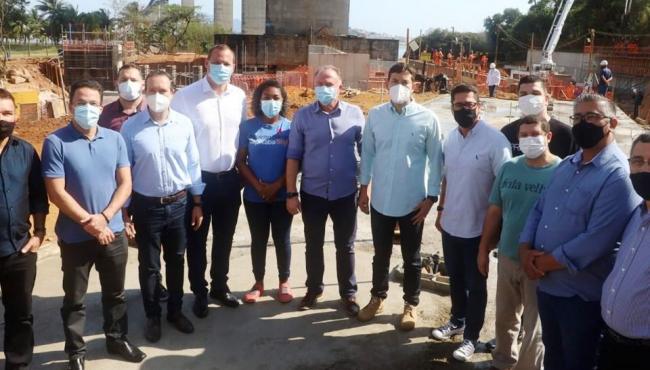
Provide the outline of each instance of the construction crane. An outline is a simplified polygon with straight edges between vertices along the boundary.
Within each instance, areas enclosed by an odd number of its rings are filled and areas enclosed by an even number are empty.
[[[575,0],[562,0],[559,6],[549,33],[544,44],[542,52],[542,59],[540,63],[540,69],[544,71],[553,71],[555,68],[555,63],[552,57],[557,46],[566,20],[570,10]]]

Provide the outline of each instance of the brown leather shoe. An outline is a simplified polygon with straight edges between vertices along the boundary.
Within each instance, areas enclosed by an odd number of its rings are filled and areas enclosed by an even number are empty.
[[[356,302],[356,298],[354,297],[349,297],[347,298],[341,298],[341,303],[344,309],[350,317],[351,316],[356,316],[359,314],[360,308],[358,304]]]
[[[322,293],[316,293],[306,292],[308,293],[304,296],[299,305],[298,308],[299,311],[305,311],[310,309],[314,307],[317,303],[318,299],[322,297]]]

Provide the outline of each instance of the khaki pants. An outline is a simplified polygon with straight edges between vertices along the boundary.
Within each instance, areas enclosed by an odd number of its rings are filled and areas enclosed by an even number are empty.
[[[501,254],[498,258],[498,272],[496,300],[496,349],[492,352],[493,360],[493,366],[502,369],[531,370],[542,368],[544,353],[544,348],[541,338],[541,328],[538,313],[536,292],[537,282],[529,280],[518,263]],[[523,340],[519,344],[518,337],[523,319]]]

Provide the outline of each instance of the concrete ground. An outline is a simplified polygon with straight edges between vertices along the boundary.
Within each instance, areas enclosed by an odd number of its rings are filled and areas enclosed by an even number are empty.
[[[396,328],[403,304],[400,283],[392,282],[383,314],[369,323],[363,324],[346,316],[339,308],[338,300],[333,239],[330,226],[326,238],[325,294],[317,309],[305,312],[296,311],[298,300],[305,294],[304,241],[301,216],[294,218],[292,234],[293,242],[292,275],[291,280],[296,298],[291,304],[280,304],[272,298],[278,283],[273,246],[268,249],[266,285],[269,294],[256,304],[233,309],[211,304],[209,317],[203,319],[194,318],[190,308],[193,299],[187,283],[184,311],[194,324],[197,331],[190,335],[180,333],[163,321],[163,340],[153,345],[143,338],[144,317],[137,275],[137,250],[131,249],[127,271],[126,286],[129,305],[130,339],[149,355],[141,364],[124,363],[107,354],[104,348],[99,280],[95,272],[91,275],[87,299],[86,339],[88,343],[88,368],[97,370],[130,369],[333,369],[487,369],[490,356],[484,353],[476,355],[471,363],[462,364],[451,359],[451,353],[458,344],[451,341],[437,342],[428,338],[431,327],[444,323],[448,319],[450,305],[448,297],[424,291],[417,312],[420,319],[414,331],[401,333]],[[38,274],[34,294],[34,308],[36,344],[33,369],[64,369],[67,362],[63,349],[63,333],[59,311],[63,295],[58,246],[50,243],[39,254]],[[250,236],[242,207],[240,214],[231,260],[230,287],[240,298],[253,282],[249,250]],[[359,286],[358,300],[362,306],[368,302],[371,285],[372,242],[369,217],[359,212],[356,251],[356,269]],[[485,118],[496,126],[500,126],[516,118],[516,102],[486,99]],[[494,332],[494,302],[496,261],[492,260],[488,285],[489,299],[485,323],[481,336],[482,341],[492,339]],[[448,96],[443,96],[428,104],[440,117],[444,133],[454,127]],[[441,252],[440,234],[433,227],[433,211],[426,223],[422,251],[428,253]],[[640,131],[627,119],[617,131],[618,139],[626,151],[632,138]],[[566,123],[571,104],[560,103],[555,105],[556,115]],[[396,246],[391,265],[398,266],[402,258]]]

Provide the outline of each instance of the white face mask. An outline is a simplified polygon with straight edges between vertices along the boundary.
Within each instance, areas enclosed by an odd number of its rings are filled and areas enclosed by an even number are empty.
[[[524,116],[533,115],[537,115],[542,114],[545,108],[545,100],[543,96],[537,95],[526,95],[519,98],[518,103],[519,110],[523,113]]]
[[[395,104],[405,104],[410,102],[412,91],[410,88],[401,84],[398,84],[391,87],[389,91],[391,101]]]
[[[129,80],[123,82],[118,85],[118,91],[120,97],[127,101],[133,101],[137,99],[141,96],[142,84],[141,82],[137,82]]]
[[[168,96],[156,93],[151,95],[147,95],[146,99],[148,108],[153,112],[160,113],[168,109],[170,104],[171,100]]]
[[[538,158],[545,153],[547,149],[547,145],[546,140],[544,135],[539,135],[537,136],[527,137],[519,139],[519,147],[522,152],[529,159],[534,159]]]

